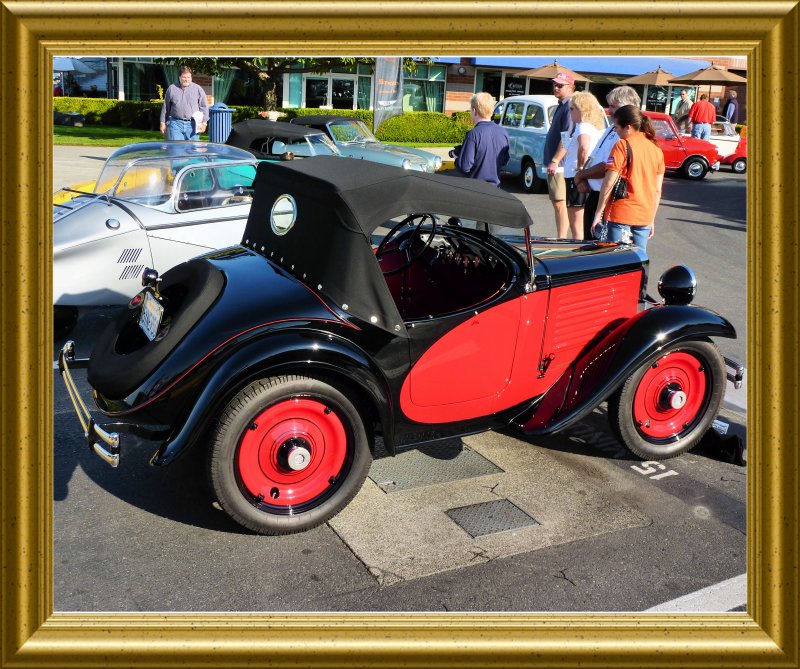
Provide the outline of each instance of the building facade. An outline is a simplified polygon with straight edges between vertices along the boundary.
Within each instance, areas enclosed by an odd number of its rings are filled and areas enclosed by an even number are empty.
[[[403,111],[436,111],[448,114],[468,110],[471,95],[485,90],[498,100],[514,95],[552,92],[550,80],[525,76],[520,73],[555,62],[555,57],[512,57],[438,58],[418,61],[416,69],[404,71]],[[286,73],[278,84],[278,104],[284,108],[371,109],[374,86],[372,66],[368,61],[322,73],[295,71]],[[154,100],[171,83],[177,79],[178,67],[159,64],[152,58],[126,58],[82,58],[96,73],[64,78],[73,85],[63,91],[75,94],[133,100]],[[592,81],[577,86],[588,89],[603,102],[607,92],[627,78],[661,67],[677,77],[710,65],[712,61],[696,58],[622,57],[566,57],[557,59],[559,64],[585,76]],[[232,70],[219,77],[195,73],[194,80],[206,90],[210,103],[223,102],[232,105],[263,105],[258,82],[245,72]],[[688,88],[693,99],[703,92],[721,109],[724,102],[725,86],[635,86],[642,97],[644,109],[673,113],[681,89]],[[746,77],[746,59],[742,57],[715,57],[713,62]],[[732,88],[737,91],[740,105],[740,123],[746,119],[747,96],[744,84]]]

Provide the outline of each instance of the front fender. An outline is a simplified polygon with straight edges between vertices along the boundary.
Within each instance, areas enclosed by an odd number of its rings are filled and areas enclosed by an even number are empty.
[[[637,368],[654,360],[669,346],[682,341],[704,339],[714,336],[736,338],[735,329],[726,319],[704,308],[685,305],[662,305],[641,312],[621,324],[597,344],[578,357],[547,392],[535,408],[527,411],[515,419],[514,423],[527,434],[539,434],[555,432],[585,416],[617,390]]]
[[[211,421],[237,392],[256,379],[283,374],[315,375],[322,374],[329,378],[334,377],[363,395],[375,410],[386,433],[391,421],[389,388],[384,377],[364,352],[343,338],[318,331],[276,332],[249,342],[231,354],[201,380],[203,389],[192,403],[187,415],[162,444],[150,462],[155,465],[167,465],[203,436]],[[189,386],[197,381],[187,379]]]

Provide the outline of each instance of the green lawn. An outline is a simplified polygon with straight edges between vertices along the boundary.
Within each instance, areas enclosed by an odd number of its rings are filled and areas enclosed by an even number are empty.
[[[132,143],[144,141],[160,141],[164,136],[158,131],[149,131],[125,128],[96,125],[88,125],[81,128],[68,126],[54,125],[54,145],[104,146],[122,146]],[[404,143],[397,143],[406,146],[422,147],[451,146],[444,144]],[[200,139],[207,141],[209,135],[203,134]]]
[[[149,131],[126,128],[93,125],[80,128],[68,126],[54,125],[54,145],[107,146],[122,146],[132,143],[144,141],[158,141],[164,137],[159,131]]]

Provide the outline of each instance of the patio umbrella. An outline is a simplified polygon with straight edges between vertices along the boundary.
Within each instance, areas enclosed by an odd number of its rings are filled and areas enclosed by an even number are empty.
[[[53,62],[53,71],[64,73],[91,74],[96,74],[95,70],[88,66],[78,59],[69,57],[54,57]]]
[[[711,85],[716,84],[721,85],[746,83],[747,79],[713,64],[708,67],[704,68],[679,77],[673,78],[670,83],[673,85],[680,84],[692,84],[696,86],[708,85],[710,94]]]
[[[95,70],[88,66],[78,59],[69,57],[54,57],[53,62],[53,71],[60,73],[61,86],[65,95],[67,91],[65,85],[64,73],[81,74],[96,74]]]
[[[524,76],[539,79],[553,79],[560,71],[572,75],[576,82],[590,82],[590,79],[571,70],[559,64],[555,61],[551,64],[516,73],[517,76]]]
[[[675,75],[662,69],[659,64],[658,69],[620,81],[620,84],[630,85],[635,84],[661,86],[666,86],[670,85],[670,81],[673,80]]]

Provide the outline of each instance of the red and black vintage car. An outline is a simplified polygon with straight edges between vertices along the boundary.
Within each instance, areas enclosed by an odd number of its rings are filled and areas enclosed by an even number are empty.
[[[241,525],[266,535],[303,531],[327,520],[350,501],[365,481],[378,436],[390,454],[425,442],[492,429],[511,429],[530,436],[562,430],[607,400],[613,433],[637,456],[659,460],[683,453],[700,439],[718,412],[729,374],[712,337],[735,337],[734,327],[721,316],[690,304],[697,285],[688,267],[669,269],[659,281],[664,304],[643,299],[648,259],[636,247],[614,243],[530,239],[528,214],[518,198],[479,181],[403,170],[368,162],[322,157],[313,160],[260,164],[254,185],[255,196],[242,244],[196,258],[164,273],[145,272],[143,289],[99,339],[88,362],[74,359],[74,343],[67,342],[58,360],[92,448],[113,465],[120,459],[120,431],[159,441],[151,464],[168,465],[192,447],[206,448],[209,479],[219,504]],[[86,364],[96,404],[109,424],[96,425],[78,399],[69,369]],[[372,236],[388,228],[376,249]]]

